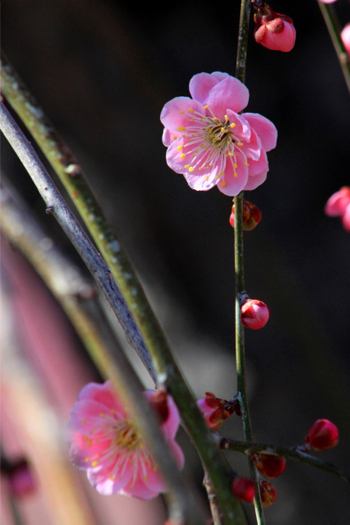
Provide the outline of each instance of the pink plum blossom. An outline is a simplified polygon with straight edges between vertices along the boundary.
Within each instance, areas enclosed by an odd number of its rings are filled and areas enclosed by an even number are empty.
[[[341,38],[345,48],[350,58],[350,23],[348,23],[344,28],[341,33]]]
[[[71,458],[75,466],[86,471],[90,484],[102,495],[118,494],[127,495],[145,500],[150,499],[167,490],[164,480],[155,462],[152,457],[149,449],[109,381],[102,384],[90,383],[83,388],[71,412],[71,420],[68,426]],[[162,422],[161,429],[179,468],[183,468],[184,458],[181,448],[174,440],[180,421],[178,410],[172,398],[167,396],[168,414],[166,420]],[[155,391],[144,391],[144,395],[148,402],[152,404],[152,397]]]
[[[333,194],[328,200],[325,207],[325,213],[330,216],[340,216],[342,220],[344,228],[348,231],[350,231],[350,187],[342,187],[339,191]]]
[[[286,52],[288,52],[292,50],[295,44],[296,36],[296,31],[293,24],[293,20],[289,16],[280,14],[273,11],[267,4],[253,1],[252,4],[256,11],[254,15],[255,26],[254,35],[256,42],[271,50]]]
[[[249,91],[243,83],[226,73],[216,72],[211,74],[201,73],[193,76],[189,85],[189,90],[192,97],[177,97],[165,104],[161,113],[161,121],[165,128],[163,134],[163,144],[168,148],[166,156],[167,164],[177,173],[183,174],[189,186],[198,191],[206,191],[215,186],[223,193],[229,196],[235,196],[243,190],[253,190],[264,182],[269,168],[266,153],[276,146],[277,130],[270,120],[258,114],[252,113],[241,113],[248,103]]]

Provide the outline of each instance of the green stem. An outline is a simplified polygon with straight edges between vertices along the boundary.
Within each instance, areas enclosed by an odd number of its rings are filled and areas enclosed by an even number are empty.
[[[243,191],[240,194],[234,197],[235,213],[234,245],[235,261],[235,277],[236,289],[235,312],[235,335],[237,383],[238,398],[240,402],[242,417],[244,437],[248,441],[252,441],[252,429],[247,394],[246,377],[245,354],[244,328],[240,317],[242,298],[245,294],[244,263],[243,224]],[[239,27],[237,52],[236,63],[236,76],[241,82],[245,82],[247,62],[247,52],[251,4],[251,0],[241,0],[240,20]],[[255,483],[256,493],[254,500],[255,513],[258,525],[264,525],[265,521],[260,492],[258,473],[251,458],[249,456],[249,464],[250,474]]]
[[[345,81],[350,93],[350,59],[345,47],[341,38],[341,34],[340,25],[338,21],[336,13],[333,6],[322,2],[318,2],[320,9],[325,21],[328,30],[330,35],[341,66]]]
[[[255,453],[264,453],[273,454],[294,460],[314,467],[318,469],[322,470],[342,479],[350,484],[350,472],[345,471],[327,462],[325,462],[309,454],[302,449],[302,447],[289,447],[277,446],[259,443],[246,442],[225,438],[221,438],[219,442],[221,450],[230,451],[238,451],[250,456]]]
[[[87,227],[94,239],[110,269],[114,278],[105,273],[99,284],[106,294],[106,279],[109,289],[117,284],[134,319],[155,365],[158,384],[164,384],[178,406],[186,428],[201,458],[203,464],[210,477],[226,525],[234,524],[238,525],[247,523],[239,502],[234,498],[230,489],[231,480],[230,471],[205,422],[192,394],[177,365],[161,328],[151,309],[135,273],[119,242],[105,218],[96,200],[84,179],[81,169],[69,149],[48,121],[41,109],[25,87],[7,61],[1,70],[2,89],[7,99],[30,131],[59,176],[76,205]],[[53,216],[61,209],[64,216],[62,226],[64,226],[69,209],[61,199],[51,180],[44,174],[45,180],[40,180],[39,184],[44,201],[48,196],[46,189],[50,187],[50,194],[58,205],[52,208]],[[2,112],[2,128],[11,134],[13,125],[3,107]],[[92,248],[81,232],[78,239],[79,244],[84,240],[80,253],[85,261],[85,246],[92,254]],[[68,225],[73,235],[78,228],[73,216]],[[89,255],[91,264],[90,270],[96,278],[95,259]],[[35,170],[38,166],[38,159],[29,162]]]

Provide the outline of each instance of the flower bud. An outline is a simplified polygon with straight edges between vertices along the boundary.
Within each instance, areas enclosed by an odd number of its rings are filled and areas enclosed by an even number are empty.
[[[256,11],[254,15],[255,27],[254,34],[256,42],[271,50],[277,50],[285,52],[291,51],[294,46],[296,37],[296,32],[293,23],[293,21],[289,16],[280,14],[275,12],[266,4],[258,0],[253,0],[252,5]]]
[[[163,390],[157,389],[152,395],[149,402],[151,406],[157,413],[161,424],[165,423],[168,419],[169,411],[167,400],[167,394]]]
[[[305,443],[309,445],[316,450],[323,450],[335,447],[339,441],[339,435],[338,428],[330,421],[326,419],[320,419],[315,421],[308,433],[305,439]]]
[[[256,206],[248,201],[244,199],[243,202],[243,230],[250,231],[254,229],[261,220],[262,216],[260,209]],[[234,229],[235,225],[235,207],[233,204],[232,208],[230,218],[229,220],[230,224]]]
[[[250,503],[253,502],[255,495],[255,485],[253,479],[246,478],[236,477],[233,481],[231,485],[231,489],[234,496],[238,499],[246,503]]]
[[[260,491],[262,503],[263,507],[266,508],[273,504],[277,497],[277,491],[273,486],[272,484],[266,481],[262,481],[260,484]]]
[[[264,327],[269,319],[270,313],[269,309],[265,303],[259,300],[253,299],[249,299],[245,301],[241,308],[241,321],[243,325],[249,328],[256,330]]]
[[[12,493],[16,498],[22,498],[34,492],[37,487],[33,474],[31,467],[25,459],[21,459],[13,463],[11,463],[7,473],[9,485]]]
[[[279,456],[272,454],[253,454],[252,457],[254,463],[259,472],[264,476],[269,479],[275,478],[279,476],[284,472],[286,464],[286,460],[283,456]]]
[[[344,46],[346,50],[349,57],[350,59],[350,23],[348,23],[343,29],[341,32],[341,38]]]
[[[223,399],[216,398],[214,394],[209,392],[205,392],[205,398],[198,399],[197,404],[201,411],[206,422],[211,429],[215,431],[222,425],[223,421],[235,412],[236,408],[236,402],[231,403]]]

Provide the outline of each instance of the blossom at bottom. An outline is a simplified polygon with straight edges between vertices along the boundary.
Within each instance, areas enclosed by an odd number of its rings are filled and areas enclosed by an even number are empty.
[[[131,419],[122,402],[108,380],[105,384],[90,383],[83,388],[71,412],[71,419],[68,427],[70,446],[70,453],[73,464],[86,472],[91,485],[101,494],[105,495],[116,494],[128,495],[145,500],[150,499],[167,490],[165,482],[153,458],[147,445],[143,440],[137,427]],[[166,419],[161,425],[161,429],[164,436],[179,468],[183,468],[184,458],[181,448],[174,440],[180,421],[178,410],[172,398],[167,396],[168,414]],[[151,404],[154,391],[145,391],[143,395]]]
[[[192,97],[176,97],[165,104],[161,113],[161,121],[165,128],[163,134],[163,143],[167,148],[166,160],[169,167],[177,173],[183,174],[189,186],[196,191],[206,191],[216,186],[224,194],[230,196],[238,195],[242,190],[253,190],[265,181],[269,167],[266,152],[276,147],[277,131],[272,122],[259,114],[242,112],[249,100],[249,92],[246,86],[236,78],[222,72],[215,72],[211,74],[201,73],[193,76],[189,85],[189,90]]]
[[[340,216],[342,220],[344,229],[350,232],[350,187],[342,187],[339,191],[333,194],[328,200],[325,207],[325,213],[329,216]]]

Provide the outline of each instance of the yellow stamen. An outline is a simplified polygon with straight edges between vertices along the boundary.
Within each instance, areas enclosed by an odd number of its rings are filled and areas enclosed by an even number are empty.
[[[222,187],[225,187],[226,186],[226,182],[224,181],[223,181],[220,183]]]
[[[183,145],[179,145],[177,148],[178,151],[181,151],[183,149]]]
[[[232,128],[233,128],[237,125],[235,123],[231,123],[230,126]]]
[[[184,159],[186,155],[185,154],[181,154],[180,157],[182,160]]]
[[[191,174],[194,170],[194,167],[189,167],[188,170]]]
[[[237,178],[238,176],[237,172],[235,170],[234,175],[234,177]]]

